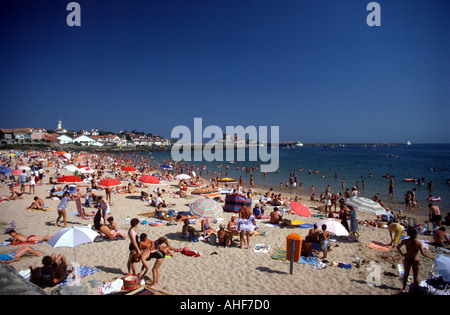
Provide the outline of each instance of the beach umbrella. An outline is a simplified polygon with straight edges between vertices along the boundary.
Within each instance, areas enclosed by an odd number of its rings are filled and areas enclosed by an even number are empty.
[[[18,154],[12,153],[8,153],[7,156],[15,156]]]
[[[367,198],[362,197],[358,197],[354,196],[356,197],[350,197],[352,198],[346,200],[346,204],[353,207],[357,210],[359,211],[371,213],[377,215],[381,215],[386,214],[386,210],[378,203],[374,201]]]
[[[184,180],[189,179],[192,177],[186,174],[180,174],[176,176],[175,179],[178,180]]]
[[[123,184],[118,179],[114,178],[107,178],[102,180],[97,184],[102,187],[115,187],[120,186]]]
[[[330,234],[338,236],[348,236],[349,234],[348,232],[342,224],[338,221],[331,219],[325,219],[323,220],[317,221],[316,224],[321,231],[323,223],[327,226],[327,230]]]
[[[80,178],[76,176],[63,176],[56,181],[59,183],[76,183],[84,181]]]
[[[138,170],[131,166],[125,166],[127,167],[122,167],[121,170],[123,171],[134,172]]]
[[[12,170],[12,175],[20,175],[23,171],[18,169],[13,171]]]
[[[221,205],[219,203],[212,199],[206,198],[202,199],[199,199],[190,204],[190,209],[192,214],[200,218],[215,218],[219,216],[223,213],[223,209]]]
[[[80,169],[77,169],[79,168],[74,165],[67,165],[62,168],[70,172],[74,172]]]
[[[4,167],[1,167],[3,168],[0,168],[0,172],[3,173],[11,173],[15,170]]]
[[[99,234],[90,228],[86,226],[74,226],[65,228],[56,233],[56,234],[47,241],[53,248],[58,247],[67,247],[74,248],[74,260],[76,263],[76,253],[75,248],[80,245],[93,242]]]
[[[93,170],[88,167],[83,167],[85,168],[81,168],[77,171],[79,171],[79,173],[90,174],[94,173],[94,170]]]
[[[232,182],[236,181],[232,178],[222,178],[217,181],[221,182]]]
[[[446,282],[450,282],[450,257],[445,256],[441,254],[440,254],[435,258],[434,262],[436,270],[442,277]]]
[[[308,207],[299,202],[291,202],[290,204],[291,210],[298,214],[299,215],[307,218],[311,217],[311,213]]]
[[[139,179],[140,182],[148,184],[159,184],[160,182],[158,178],[153,176],[145,175],[146,176],[141,176]]]
[[[83,161],[83,159],[79,157],[77,157],[72,160],[74,161]]]

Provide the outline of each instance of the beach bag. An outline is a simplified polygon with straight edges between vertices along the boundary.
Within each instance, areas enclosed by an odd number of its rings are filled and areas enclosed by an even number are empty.
[[[171,217],[175,216],[176,215],[175,210],[171,209],[169,210],[168,211],[168,216]]]
[[[211,245],[216,245],[217,243],[217,239],[216,234],[211,234],[209,238],[209,241]]]

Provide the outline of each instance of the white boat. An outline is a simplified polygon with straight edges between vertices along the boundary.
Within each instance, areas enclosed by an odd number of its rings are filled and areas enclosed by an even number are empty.
[[[410,146],[412,144],[410,143],[412,142],[408,141],[407,140],[406,145]]]
[[[297,147],[303,147],[303,143],[299,141],[300,142],[298,142],[294,145]]]

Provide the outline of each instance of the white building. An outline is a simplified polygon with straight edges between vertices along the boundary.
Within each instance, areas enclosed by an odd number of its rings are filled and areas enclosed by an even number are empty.
[[[73,143],[73,139],[70,137],[66,135],[62,135],[56,138],[59,140],[59,144],[68,144]]]
[[[91,145],[98,146],[102,146],[104,145],[100,142],[92,138],[85,135],[81,135],[81,136],[76,137],[73,139],[73,143],[79,143],[82,145],[86,145],[90,146]]]

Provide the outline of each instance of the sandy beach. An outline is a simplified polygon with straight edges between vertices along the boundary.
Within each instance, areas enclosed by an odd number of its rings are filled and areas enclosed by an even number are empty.
[[[172,295],[320,295],[326,294],[347,295],[395,295],[401,287],[397,266],[402,263],[402,258],[396,249],[380,250],[369,247],[372,242],[390,243],[390,237],[387,229],[360,225],[360,242],[349,242],[347,238],[334,237],[324,268],[320,270],[311,264],[294,263],[292,275],[289,261],[271,258],[277,249],[286,249],[287,235],[298,232],[303,238],[308,234],[309,228],[284,228],[268,225],[268,219],[257,220],[259,231],[266,231],[265,235],[255,235],[250,240],[250,249],[235,247],[224,248],[202,241],[194,243],[181,238],[182,221],[175,225],[153,226],[146,224],[138,224],[137,233],[145,233],[153,240],[166,235],[172,247],[179,248],[187,247],[200,253],[199,257],[187,256],[178,252],[176,257],[166,257],[160,269],[160,279],[157,288]],[[15,221],[16,230],[26,236],[54,234],[63,228],[55,225],[59,200],[46,199],[52,186],[47,181],[55,172],[55,166],[50,166],[42,184],[37,184],[35,196],[28,193],[28,185],[21,199],[0,202],[0,222],[2,231]],[[100,271],[81,279],[81,284],[95,280],[101,284],[127,275],[127,266],[129,239],[97,242],[81,245],[76,248],[76,260],[80,265],[94,268]],[[151,192],[157,186],[166,191],[162,199],[171,204],[164,210],[189,211],[188,205],[200,197],[189,193],[195,188],[188,188],[188,197],[177,199],[170,193],[178,191],[175,180],[171,182],[163,181],[158,185],[151,185],[147,188],[136,188],[137,193],[127,194],[112,192],[111,214],[120,229],[125,235],[130,226],[129,220],[135,217],[149,221],[156,220],[140,214],[154,211],[155,207],[139,199],[141,190]],[[308,219],[293,213],[284,214],[284,218],[314,224],[323,213],[318,208],[324,204],[303,199],[300,201],[310,208],[313,215]],[[64,255],[71,262],[75,254],[73,249],[64,247],[55,248],[45,242],[28,246],[46,254],[56,253]],[[40,266],[42,257],[27,255],[20,260],[9,264],[19,271]],[[92,219],[86,220],[77,217],[75,202],[69,202],[67,209],[68,226],[92,224]],[[37,195],[49,204],[50,211],[25,210]],[[420,280],[427,280],[433,260],[421,256]],[[258,203],[259,197],[267,191],[256,187],[252,206]],[[376,216],[359,211],[358,220],[375,220]],[[7,196],[11,194],[8,186],[3,183],[0,187],[0,196]],[[256,244],[270,245],[269,250],[260,252],[253,250]],[[18,246],[1,246],[0,253],[6,253],[16,250]],[[224,212],[221,217],[226,225],[234,213]],[[435,258],[438,254],[431,244],[426,252]],[[431,236],[419,235],[418,239],[428,242],[433,240]],[[97,287],[90,287],[88,294],[99,294]],[[424,223],[429,218],[416,216],[417,223]],[[336,263],[351,264],[351,269],[338,267]],[[363,264],[357,267],[356,257],[363,257]],[[11,237],[7,234],[1,234],[0,243]],[[273,206],[266,206],[265,214],[272,212]],[[372,285],[375,273],[380,285]],[[210,220],[213,228],[217,230],[220,222],[214,223]],[[193,224],[196,230],[200,232],[200,225]],[[282,191],[284,197],[295,197]],[[54,288],[44,288],[48,294]],[[84,194],[86,187],[80,187],[80,191]],[[103,190],[94,193],[104,195]],[[320,253],[317,261],[322,261]],[[146,276],[152,277],[150,270]]]

